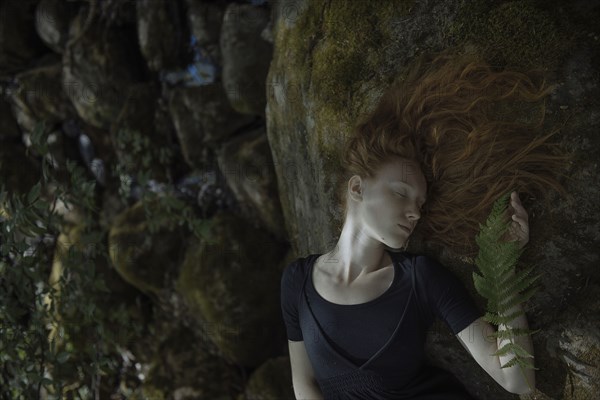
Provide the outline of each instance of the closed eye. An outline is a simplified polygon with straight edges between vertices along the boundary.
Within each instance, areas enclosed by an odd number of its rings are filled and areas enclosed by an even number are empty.
[[[401,194],[403,193],[396,192],[397,194],[404,198],[408,197],[406,196],[408,195]],[[420,205],[419,208],[422,209],[423,207],[423,205]]]
[[[419,207],[419,209],[420,211],[424,211],[424,204],[421,204]],[[401,193],[397,192],[395,193],[405,198],[407,197],[407,196]]]

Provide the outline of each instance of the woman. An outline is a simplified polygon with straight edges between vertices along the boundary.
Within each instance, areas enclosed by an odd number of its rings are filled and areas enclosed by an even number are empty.
[[[494,119],[489,103],[518,98],[536,102],[551,91],[542,84],[539,91],[527,75],[508,71],[496,71],[472,54],[453,55],[448,51],[433,57],[423,56],[401,84],[395,83],[382,97],[375,109],[357,125],[342,154],[345,177],[338,192],[344,213],[344,223],[337,245],[326,254],[313,254],[296,260],[285,268],[281,283],[281,305],[287,332],[294,389],[297,399],[473,399],[460,382],[448,372],[427,364],[423,349],[427,330],[437,317],[443,320],[468,352],[500,386],[512,393],[529,393],[535,386],[534,371],[513,367],[500,369],[512,356],[491,356],[503,343],[486,337],[497,329],[482,319],[483,315],[458,278],[433,258],[405,251],[418,222],[425,240],[452,247],[471,257],[476,251],[474,238],[496,199],[513,186],[544,198],[549,187],[567,193],[553,176],[570,156],[550,154],[554,145],[545,142],[554,132],[544,137],[532,137],[530,132],[542,126]],[[513,191],[507,217],[514,221],[503,240],[517,241],[521,249],[529,240],[528,215],[517,193]],[[530,336],[520,336],[513,339],[533,355]],[[509,327],[528,328],[524,315],[513,320]]]

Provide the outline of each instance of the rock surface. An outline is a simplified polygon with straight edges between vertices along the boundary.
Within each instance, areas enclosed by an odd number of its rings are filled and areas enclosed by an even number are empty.
[[[549,354],[544,335],[534,335],[536,365],[543,368],[536,374],[537,392],[550,398],[589,398],[599,391],[590,378],[596,369],[578,349],[571,317],[564,307],[574,301],[574,289],[587,283],[598,282],[598,202],[598,164],[593,155],[600,151],[600,143],[594,133],[599,113],[597,68],[599,31],[590,17],[600,12],[598,5],[584,2],[569,3],[456,1],[382,2],[373,7],[369,2],[313,1],[290,1],[278,1],[273,11],[274,54],[267,80],[267,130],[279,186],[284,217],[294,252],[299,255],[329,251],[336,243],[341,214],[334,200],[333,189],[339,180],[338,157],[353,121],[361,114],[370,110],[391,81],[400,74],[423,49],[435,51],[454,46],[475,49],[492,64],[520,70],[544,68],[560,85],[547,104],[547,124],[562,126],[560,139],[565,147],[577,153],[577,160],[564,178],[565,187],[579,200],[577,209],[569,208],[556,198],[556,209],[545,210],[533,201],[529,208],[531,241],[520,263],[538,265],[543,287],[530,301],[527,314],[531,329],[542,329],[556,340],[562,324],[570,325],[557,349],[569,349],[569,360],[581,360],[571,368],[567,358]],[[480,398],[515,398],[498,386],[464,350],[443,324],[428,335],[427,348],[432,361],[456,372],[469,390]],[[485,306],[474,290],[471,277],[472,266],[450,251],[443,253],[413,239],[409,250],[426,253],[438,258],[462,280],[483,310]],[[597,315],[598,305],[589,301],[584,307],[586,315]],[[593,335],[588,338],[590,349],[594,349]],[[578,391],[564,390],[573,385]]]

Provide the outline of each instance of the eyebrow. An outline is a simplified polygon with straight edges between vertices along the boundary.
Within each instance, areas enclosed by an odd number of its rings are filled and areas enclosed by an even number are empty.
[[[404,185],[409,187],[414,190],[414,187],[411,185],[403,181],[398,180],[396,181],[390,181],[393,183],[400,183]],[[426,200],[427,199],[423,197],[419,197],[419,201],[420,200],[424,203]]]

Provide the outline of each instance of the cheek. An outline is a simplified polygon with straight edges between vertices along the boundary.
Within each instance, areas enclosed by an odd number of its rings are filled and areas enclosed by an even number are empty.
[[[399,210],[399,204],[390,200],[385,198],[381,198],[380,200],[370,203],[368,209],[369,218],[374,221],[381,225],[392,225],[393,220],[397,219],[397,215]]]

